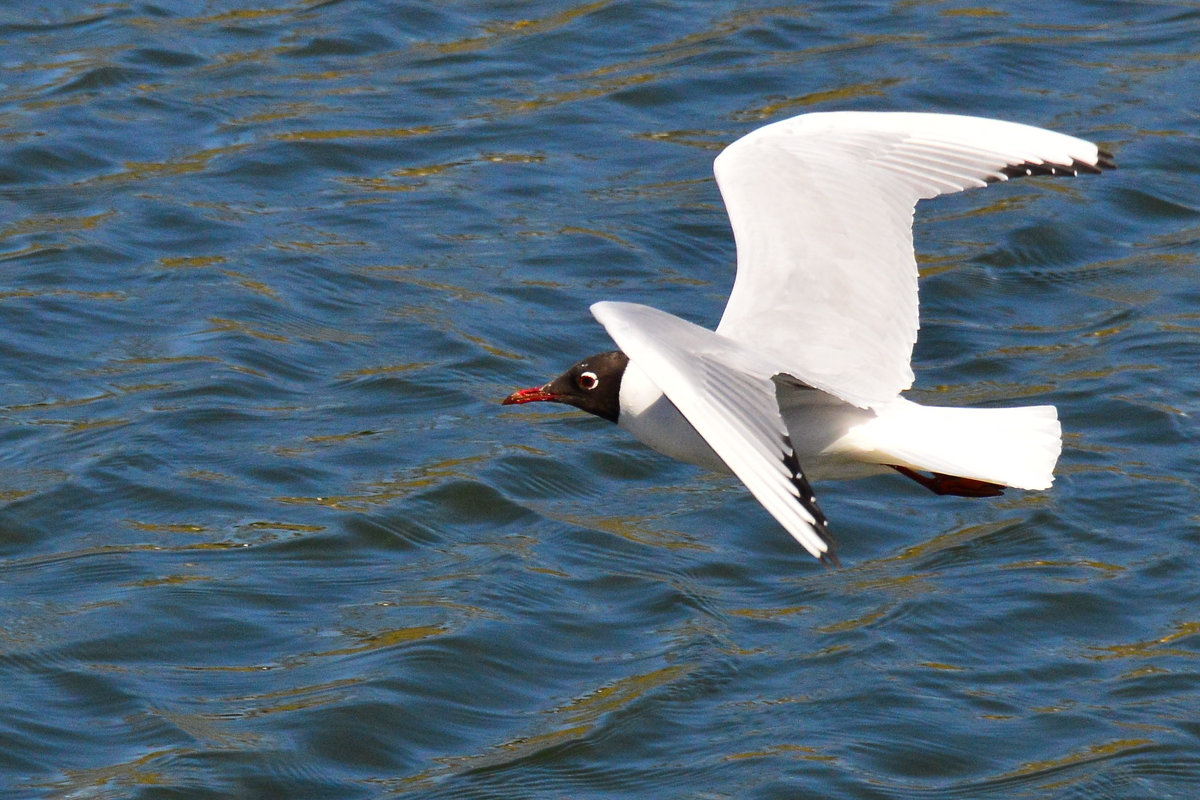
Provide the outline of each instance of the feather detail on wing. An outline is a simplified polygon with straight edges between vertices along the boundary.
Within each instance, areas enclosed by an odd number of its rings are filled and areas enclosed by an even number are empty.
[[[654,379],[660,389],[772,516],[812,554],[821,559],[833,558],[833,544],[826,521],[796,457],[778,408],[770,364],[735,342],[665,312],[641,305],[617,302],[594,303],[592,311],[624,353]]]
[[[1114,167],[1111,157],[1087,141],[1022,124],[942,114],[837,112],[808,114],[763,126],[733,143],[718,156],[714,171],[728,211],[737,246],[737,276],[717,333],[748,346],[783,372],[863,408],[886,403],[912,384],[911,355],[918,327],[917,270],[912,241],[912,217],[918,200],[1024,175],[1068,175]]]

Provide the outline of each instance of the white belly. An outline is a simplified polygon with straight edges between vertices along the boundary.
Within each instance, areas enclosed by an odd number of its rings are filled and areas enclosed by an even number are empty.
[[[852,439],[847,435],[857,426],[875,417],[874,412],[856,408],[818,390],[800,390],[784,388],[780,401],[781,410],[799,461],[810,479],[827,479],[855,477],[879,471],[879,465],[862,463],[861,454],[846,446]],[[729,473],[729,468],[643,370],[631,361],[622,378],[618,425],[655,450],[672,458],[715,472]]]
[[[674,405],[640,367],[630,360],[623,375],[620,388],[618,425],[655,450],[672,458],[716,472],[730,472],[724,463]]]
[[[857,408],[821,391],[785,385],[777,389],[776,398],[797,457],[809,480],[852,478],[883,471],[893,464],[1029,489],[1044,489],[1052,483],[1054,466],[1061,449],[1061,429],[1053,406],[974,409],[922,406],[900,397],[876,410]],[[643,370],[630,361],[621,382],[618,424],[644,443],[667,456],[717,472],[730,472],[724,463]]]

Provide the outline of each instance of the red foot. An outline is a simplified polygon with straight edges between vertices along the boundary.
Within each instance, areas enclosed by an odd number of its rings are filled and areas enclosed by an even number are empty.
[[[991,497],[1003,495],[1004,486],[979,480],[933,472],[930,477],[903,466],[890,465],[901,474],[913,480],[938,495],[950,495],[968,497]]]

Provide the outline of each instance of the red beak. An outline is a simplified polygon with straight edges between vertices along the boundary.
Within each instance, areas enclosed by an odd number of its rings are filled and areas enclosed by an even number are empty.
[[[506,397],[502,402],[503,405],[521,404],[540,401],[556,401],[558,396],[546,390],[546,387],[533,387],[519,390]]]

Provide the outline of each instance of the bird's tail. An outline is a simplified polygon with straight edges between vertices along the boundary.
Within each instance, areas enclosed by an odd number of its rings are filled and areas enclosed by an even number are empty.
[[[923,406],[901,398],[878,410],[876,417],[854,429],[848,438],[863,459],[1024,489],[1047,489],[1053,481],[1053,470],[1061,451],[1061,428],[1055,407],[1047,405],[1011,408],[962,408]]]

